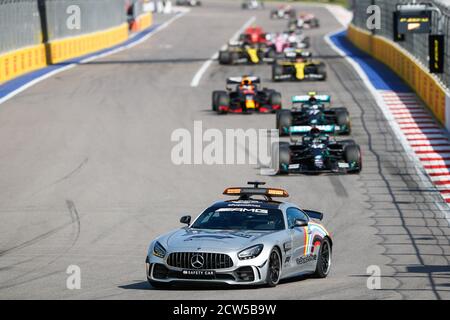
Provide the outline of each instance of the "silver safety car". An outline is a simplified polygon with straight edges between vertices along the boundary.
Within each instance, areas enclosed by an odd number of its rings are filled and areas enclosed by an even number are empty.
[[[332,240],[330,234],[320,222],[324,215],[315,211],[305,210],[292,203],[276,201],[275,198],[284,198],[289,196],[285,190],[272,188],[262,188],[263,182],[249,182],[250,187],[227,188],[223,195],[232,196],[233,200],[217,202],[209,207],[194,220],[189,216],[182,217],[180,221],[187,226],[158,237],[151,242],[146,259],[146,274],[148,282],[155,288],[163,288],[178,283],[199,284],[260,285],[275,286],[283,279],[304,275],[312,275],[319,278],[326,278],[330,271],[332,259]]]

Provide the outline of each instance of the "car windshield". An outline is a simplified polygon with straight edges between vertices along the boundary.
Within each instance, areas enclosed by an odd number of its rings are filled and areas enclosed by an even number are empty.
[[[211,208],[204,211],[191,227],[195,229],[233,230],[274,231],[283,230],[285,227],[282,211],[278,209],[252,208],[227,207],[221,208]]]

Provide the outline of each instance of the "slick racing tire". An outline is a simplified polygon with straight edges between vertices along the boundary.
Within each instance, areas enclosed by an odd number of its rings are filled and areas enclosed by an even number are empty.
[[[272,107],[275,105],[281,106],[282,104],[282,98],[280,93],[275,91],[271,93],[269,99],[269,103],[271,106]],[[276,110],[271,111],[274,112],[276,112]]]
[[[351,134],[351,125],[350,116],[348,110],[345,108],[341,108],[343,109],[337,109],[336,112],[337,125],[341,127],[345,125],[348,129],[348,131],[344,133],[349,134]]]
[[[228,112],[222,110],[218,110],[220,106],[224,106],[229,107],[230,105],[230,99],[228,93],[224,91],[218,91],[216,96],[217,102],[216,107],[216,111],[220,114],[224,114]]]
[[[283,74],[284,69],[283,66],[277,64],[275,60],[275,62],[272,68],[272,80],[275,82],[277,82],[281,80],[277,79],[277,76],[282,76]]]
[[[317,68],[317,72],[318,74],[323,76],[323,79],[320,80],[325,81],[327,80],[327,69],[325,64],[324,63],[320,63]]]
[[[319,278],[326,278],[328,275],[331,269],[332,253],[332,249],[331,244],[328,238],[324,238],[320,246],[319,254],[318,254],[316,270],[315,269],[314,277]]]
[[[281,274],[281,255],[278,249],[277,248],[273,248],[269,256],[268,265],[268,269],[266,279],[266,283],[268,287],[275,287],[279,283]]]
[[[289,166],[291,162],[291,158],[290,143],[286,142],[280,142],[279,145],[279,165],[278,174],[282,175],[286,175],[289,174]]]
[[[168,283],[159,282],[150,280],[148,278],[148,283],[155,289],[168,289],[171,285]]]
[[[217,112],[218,110],[218,95],[220,91],[213,91],[212,96],[212,111],[213,111]]]
[[[360,149],[358,145],[354,144],[352,145],[347,145],[344,149],[344,153],[345,161],[349,163],[353,162],[357,163],[359,169],[352,172],[357,173],[361,172],[362,168],[362,158]]]
[[[279,131],[279,133],[280,137],[287,136],[289,136],[289,133],[287,132],[290,128],[291,127],[293,122],[293,118],[292,114],[290,110],[280,110],[277,114],[276,123],[276,127]]]
[[[219,54],[219,64],[224,65],[228,65],[232,63],[232,56],[230,52],[228,51],[220,51]]]

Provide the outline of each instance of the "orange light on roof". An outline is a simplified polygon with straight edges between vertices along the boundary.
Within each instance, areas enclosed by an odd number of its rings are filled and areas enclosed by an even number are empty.
[[[288,195],[287,191],[280,189],[268,189],[267,192],[268,195],[282,197],[289,197],[289,193]]]
[[[226,195],[234,195],[239,194],[241,193],[241,189],[239,188],[227,188],[224,192],[223,194]]]

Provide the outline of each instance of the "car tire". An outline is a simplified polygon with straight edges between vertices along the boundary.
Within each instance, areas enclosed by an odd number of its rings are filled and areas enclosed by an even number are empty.
[[[277,114],[277,118],[276,127],[279,131],[279,133],[280,137],[287,136],[289,136],[289,133],[286,133],[286,128],[289,130],[292,125],[293,121],[293,117],[291,111],[289,110],[280,110]]]
[[[276,105],[281,107],[282,105],[282,98],[281,93],[274,91],[270,94],[269,99],[269,103],[271,107],[275,106]],[[276,110],[273,110],[273,112],[276,112]]]
[[[229,51],[220,51],[219,54],[219,64],[224,65],[228,65],[232,63],[232,59],[231,54]]]
[[[276,61],[275,61],[272,68],[272,80],[275,82],[281,81],[275,77],[279,76],[282,76],[283,74],[284,69],[283,66],[277,64]]]
[[[344,133],[349,134],[351,134],[351,125],[350,116],[348,110],[344,108],[340,109],[337,109],[336,112],[337,125],[341,127],[345,126],[348,130]]]
[[[218,108],[218,95],[219,91],[213,91],[212,96],[212,111],[217,112]]]
[[[291,162],[291,156],[290,143],[286,142],[280,142],[279,145],[279,162],[278,166],[279,166],[278,170],[278,174],[281,175],[288,175],[289,173],[289,166]]]
[[[323,80],[322,78],[321,81],[326,81],[327,79],[327,69],[325,64],[324,63],[320,63],[317,68],[317,72],[318,74],[323,76]]]
[[[229,107],[230,105],[230,99],[228,93],[224,91],[218,91],[216,97],[217,101],[217,105],[216,110],[219,114],[225,114],[228,112],[220,110],[219,109],[220,106],[225,106]]]
[[[328,276],[331,269],[332,255],[332,249],[331,244],[328,238],[324,238],[321,243],[317,261],[316,269],[314,273],[314,277],[319,278],[325,278]]]
[[[347,145],[344,149],[344,154],[345,160],[347,163],[356,162],[358,165],[358,170],[355,170],[352,172],[357,173],[361,172],[362,168],[362,158],[360,149],[358,145],[354,144],[352,145]]]
[[[282,264],[281,258],[281,254],[277,248],[273,248],[269,256],[268,263],[268,269],[266,277],[266,283],[268,287],[273,287],[277,286],[280,280]]]

